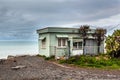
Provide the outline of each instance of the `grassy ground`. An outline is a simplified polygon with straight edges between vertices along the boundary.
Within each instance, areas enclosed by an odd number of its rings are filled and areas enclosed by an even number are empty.
[[[81,55],[83,56],[76,56],[72,57],[67,60],[59,60],[59,63],[63,63],[72,64],[83,67],[91,67],[95,68],[110,69],[120,69],[120,59],[111,58],[107,55],[92,56],[85,56]]]

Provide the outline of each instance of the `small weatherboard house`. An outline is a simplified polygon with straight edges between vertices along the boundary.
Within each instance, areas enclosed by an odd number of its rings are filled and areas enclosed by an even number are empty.
[[[95,36],[96,32],[96,29],[87,29],[87,31],[85,32],[81,30],[83,29],[77,28],[71,28],[55,27],[48,27],[46,28],[45,28],[37,30],[38,36],[39,36],[38,38],[39,54],[42,55],[47,56],[45,57],[56,56],[54,57],[69,56],[80,55],[84,54],[84,55],[88,54],[93,55],[97,55],[98,53],[98,49],[100,54],[104,52],[104,40],[100,38],[101,40],[100,44],[99,45],[98,47],[98,43],[97,36]]]

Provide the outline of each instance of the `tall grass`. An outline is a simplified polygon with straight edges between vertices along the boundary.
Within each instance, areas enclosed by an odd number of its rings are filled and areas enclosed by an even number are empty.
[[[99,68],[107,68],[116,69],[120,69],[120,59],[110,58],[110,57],[106,55],[107,56],[103,55],[105,56],[101,55],[97,56],[87,56],[81,55],[83,56],[76,56],[72,57],[67,60],[61,60],[58,62],[63,63],[72,64],[82,66],[92,67]]]

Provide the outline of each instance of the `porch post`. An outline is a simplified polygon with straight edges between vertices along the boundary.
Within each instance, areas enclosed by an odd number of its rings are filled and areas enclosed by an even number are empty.
[[[70,41],[70,54],[72,54],[73,44],[73,38],[71,36]]]
[[[67,43],[68,45],[68,58],[70,58],[70,41],[69,39]]]
[[[73,41],[73,40],[71,36],[68,40],[68,57],[70,57],[72,53]]]

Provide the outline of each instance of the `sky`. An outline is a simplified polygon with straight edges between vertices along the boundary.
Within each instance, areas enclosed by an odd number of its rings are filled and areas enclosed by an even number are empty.
[[[39,29],[50,26],[55,27],[77,27],[81,25],[91,25],[95,28],[100,27],[102,27],[108,30],[109,35],[110,34],[112,33],[114,29],[119,29],[120,27],[120,0],[0,0],[0,40],[37,40],[37,35],[36,30]]]

